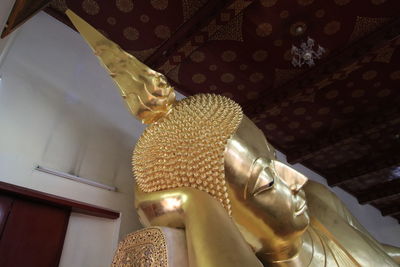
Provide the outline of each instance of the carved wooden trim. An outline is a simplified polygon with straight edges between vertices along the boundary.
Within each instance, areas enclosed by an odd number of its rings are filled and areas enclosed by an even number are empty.
[[[380,210],[382,214],[382,216],[389,216],[400,215],[400,206],[392,206],[388,207],[382,208]]]
[[[400,179],[395,179],[397,180],[392,180],[378,185],[374,187],[364,191],[359,194],[358,193],[357,199],[359,200],[360,204],[368,204],[372,202],[390,197],[395,196],[400,194]]]
[[[392,149],[382,151],[378,151],[371,156],[366,157],[352,161],[348,161],[348,162],[340,166],[334,168],[323,170],[324,175],[327,179],[330,186],[337,186],[349,181],[353,179],[364,175],[383,170],[392,168],[397,166],[400,162],[400,154],[397,146]]]
[[[379,113],[372,116],[365,117],[358,120],[354,120],[354,123],[349,127],[340,128],[333,132],[329,132],[313,138],[312,140],[308,140],[292,149],[287,152],[287,159],[290,164],[299,163],[314,157],[318,154],[321,153],[331,147],[339,147],[344,144],[346,144],[349,139],[362,139],[368,130],[377,129],[388,124],[396,123],[400,115],[400,108],[395,107],[388,110],[379,112]]]
[[[32,200],[67,209],[73,212],[94,216],[112,219],[116,219],[119,218],[120,214],[119,212],[103,208],[85,203],[73,200],[42,192],[18,186],[3,182],[0,182],[0,192],[6,195],[17,196],[24,199]]]

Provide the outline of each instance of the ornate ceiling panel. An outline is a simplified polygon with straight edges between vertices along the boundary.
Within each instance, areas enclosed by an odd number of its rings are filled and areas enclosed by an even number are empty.
[[[142,60],[145,60],[156,51],[158,47],[171,37],[174,33],[180,27],[200,8],[205,4],[206,0],[161,0],[139,1],[128,0],[100,1],[91,0],[75,1],[58,0],[53,2],[52,8],[60,11],[68,7],[94,26],[106,36],[122,46],[125,50],[130,52]]]
[[[168,75],[170,71],[178,66],[179,70],[171,76],[179,81],[180,89],[189,94],[196,92],[207,92],[211,91],[228,95],[243,104],[265,94],[265,91],[271,90],[284,84],[304,71],[292,68],[290,50],[292,45],[298,45],[307,35],[313,38],[328,51],[327,55],[344,49],[350,43],[362,37],[386,23],[394,19],[396,12],[385,6],[368,3],[364,4],[363,12],[357,14],[352,11],[360,6],[359,1],[338,1],[327,4],[327,1],[299,1],[296,5],[283,1],[255,1],[231,20],[226,27],[222,27],[215,34],[219,37],[200,40],[197,49],[191,53],[176,60],[173,57],[178,55],[174,53],[162,64],[157,66]],[[294,33],[293,27],[300,23],[306,26],[306,32],[300,37]]]

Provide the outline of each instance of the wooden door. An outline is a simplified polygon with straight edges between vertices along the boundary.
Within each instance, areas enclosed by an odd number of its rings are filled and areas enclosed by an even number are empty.
[[[3,206],[4,215],[8,207],[9,216],[3,216],[3,230],[0,238],[0,266],[5,267],[19,267],[23,266],[36,267],[54,267],[58,265],[62,250],[70,212],[69,210],[45,204],[38,202],[25,200],[20,198],[12,198],[12,203],[10,207],[10,198],[0,196],[0,210]],[[0,211],[0,227],[2,220],[2,212]]]

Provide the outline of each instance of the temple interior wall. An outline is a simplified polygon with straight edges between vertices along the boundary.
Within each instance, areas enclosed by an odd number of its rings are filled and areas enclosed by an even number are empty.
[[[145,127],[132,118],[121,100],[117,90],[82,39],[78,34],[44,13],[39,13],[17,32],[0,66],[0,123],[1,127],[0,142],[0,180],[5,182],[120,211],[122,217],[117,220],[110,220],[72,213],[70,220],[60,266],[108,266],[114,249],[119,239],[126,234],[141,227],[133,209],[133,196],[130,159],[132,147]],[[334,190],[360,221],[379,241],[394,245],[400,246],[400,225],[392,218],[382,217],[376,209],[368,205],[360,206],[354,197],[335,187]],[[34,167],[38,164],[98,181],[119,188],[116,193],[36,171]],[[323,178],[300,165],[294,165],[296,169],[313,179],[326,184]]]
[[[133,205],[133,181],[131,173],[131,152],[138,135],[142,132],[143,126],[132,118],[124,106],[116,89],[78,34],[44,13],[40,13],[9,38],[7,42],[12,42],[8,49],[3,50],[5,56],[0,67],[0,181],[115,210],[121,213],[120,219],[113,220],[71,213],[60,266],[109,266],[115,248],[119,239],[140,227]],[[43,166],[97,181],[104,184],[117,187],[117,193],[33,170],[38,165]]]

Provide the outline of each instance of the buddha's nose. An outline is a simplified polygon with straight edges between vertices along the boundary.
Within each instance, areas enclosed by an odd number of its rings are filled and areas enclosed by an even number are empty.
[[[297,175],[296,176],[296,180],[295,180],[297,191],[300,191],[307,182],[308,180],[308,178],[302,174],[294,170],[292,171],[295,171]]]
[[[292,185],[291,184],[290,189],[293,193],[295,195],[299,196],[301,198],[305,199],[306,196],[304,190],[302,190],[302,186],[303,187],[305,183],[304,184],[300,186],[296,185]]]
[[[294,193],[295,193],[299,192],[306,183],[308,180],[308,178],[299,172],[288,166],[278,161],[273,160],[273,163],[276,171],[280,178],[285,181],[285,182]]]

